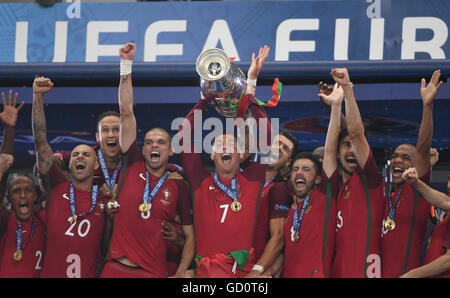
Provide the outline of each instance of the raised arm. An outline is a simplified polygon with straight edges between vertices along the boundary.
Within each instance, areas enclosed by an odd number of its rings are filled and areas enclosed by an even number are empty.
[[[0,184],[0,197],[3,198],[6,190],[6,184],[8,175],[4,175],[7,171],[11,165],[13,161],[14,147],[15,127],[17,122],[18,117],[18,113],[25,103],[23,101],[17,108],[16,106],[18,97],[18,93],[15,93],[14,100],[13,102],[12,98],[12,90],[9,91],[8,102],[4,93],[2,91],[3,110],[0,114],[0,119],[4,125],[3,140],[0,148],[0,152],[2,156],[2,163],[7,165],[7,168],[3,168],[2,176]]]
[[[329,179],[337,168],[338,137],[339,138],[341,118],[341,107],[344,95],[343,88],[336,83],[331,94],[327,95],[323,92],[319,91],[319,96],[325,103],[331,107],[330,119],[326,137],[325,150],[323,160],[323,170]]]
[[[430,151],[433,133],[433,112],[434,98],[443,82],[439,80],[441,74],[439,70],[435,70],[429,83],[426,87],[426,80],[422,77],[420,92],[423,103],[423,108],[422,119],[420,127],[416,146],[418,154],[414,162],[414,163],[420,178],[430,169]]]
[[[403,173],[403,178],[415,188],[430,204],[439,208],[450,214],[450,198],[448,195],[434,189],[419,179],[419,174],[415,168],[407,168]]]
[[[13,102],[12,97],[12,90],[9,91],[8,102],[4,93],[2,91],[3,108],[3,112],[0,113],[0,118],[4,126],[3,141],[0,148],[0,153],[13,154],[14,150],[14,144],[15,128],[17,121],[18,117],[18,113],[24,104],[23,100],[20,105],[16,107],[18,97],[18,93],[16,91]]]
[[[8,154],[4,153],[1,153],[0,156],[0,179],[2,179],[4,175],[8,170],[13,163],[14,161],[14,159],[13,155]],[[4,190],[2,194],[4,197]]]
[[[266,45],[265,46],[260,48],[259,51],[258,56],[255,56],[255,53],[252,53],[252,62],[248,70],[247,77],[247,83],[246,94],[250,96],[250,94],[254,96],[256,92],[256,83],[259,73],[268,57],[271,48]]]
[[[133,108],[134,103],[131,73],[131,67],[132,61],[136,52],[136,45],[130,42],[120,48],[119,52],[121,60],[120,72],[119,95],[120,123],[120,137],[119,142],[123,153],[127,152],[131,145],[136,140],[137,134],[137,126]]]
[[[331,74],[334,80],[340,85],[341,85],[344,91],[345,101],[345,113],[347,128],[349,135],[353,145],[356,149],[355,156],[361,168],[364,168],[369,156],[370,147],[364,133],[365,131],[359,110],[353,90],[353,85],[350,80],[348,70],[345,68],[335,68],[331,70]]]
[[[53,84],[49,78],[37,77],[33,83],[33,95],[32,118],[32,128],[35,146],[37,163],[38,169],[41,174],[46,175],[51,166],[54,158],[52,150],[47,140],[47,135],[46,120],[44,110],[44,94],[51,90],[53,88]]]
[[[267,145],[270,145],[271,141],[271,124],[269,120],[266,112],[264,108],[257,102],[255,98],[257,78],[264,64],[268,57],[271,48],[266,45],[259,49],[258,56],[255,56],[255,53],[252,53],[252,62],[248,70],[247,77],[247,83],[246,94],[248,97],[248,109],[250,113],[250,116],[254,118],[256,123],[256,131],[259,131],[260,125],[261,120],[266,122],[266,131]],[[257,141],[256,143],[258,144],[261,142]]]
[[[331,94],[333,91],[333,87],[329,86],[325,83],[321,81],[318,85],[319,93],[321,93],[327,96]],[[341,129],[346,128],[346,120],[344,114],[341,113],[340,118],[340,125]],[[331,114],[331,105],[327,102],[320,98],[321,102],[329,114]]]

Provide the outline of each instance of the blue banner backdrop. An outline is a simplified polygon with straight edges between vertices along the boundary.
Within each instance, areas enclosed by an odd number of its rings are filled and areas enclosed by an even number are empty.
[[[448,27],[450,16],[450,2],[446,0],[425,1],[421,0],[301,1],[225,2],[208,1],[203,2],[113,3],[86,3],[76,0],[72,3],[59,3],[49,7],[42,7],[37,4],[24,3],[0,4],[0,62],[109,62],[118,61],[118,47],[129,41],[136,43],[138,49],[136,61],[153,62],[194,62],[203,49],[215,47],[222,48],[237,61],[247,61],[260,46],[267,44],[272,48],[268,61],[379,60],[422,59],[446,59],[449,54]]]

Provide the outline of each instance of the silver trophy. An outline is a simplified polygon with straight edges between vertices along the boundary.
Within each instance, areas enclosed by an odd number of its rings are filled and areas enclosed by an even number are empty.
[[[201,91],[205,99],[211,105],[215,107],[218,113],[226,117],[236,117],[236,113],[237,107],[233,107],[232,105],[237,105],[241,96],[242,91],[246,89],[246,77],[240,68],[231,62],[223,50],[215,48],[204,51],[200,54],[196,62],[196,72],[201,76],[200,83]]]

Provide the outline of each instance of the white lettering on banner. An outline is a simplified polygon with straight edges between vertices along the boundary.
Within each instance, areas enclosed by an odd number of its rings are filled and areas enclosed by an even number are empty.
[[[402,40],[400,58],[405,59],[415,59],[416,53],[427,53],[431,59],[447,59],[443,47],[448,39],[448,27],[442,19],[435,17],[405,17],[402,21],[402,37],[395,37]],[[291,32],[296,31],[319,31],[320,19],[316,18],[309,19],[285,19],[277,26],[275,41],[275,61],[289,61],[289,53],[316,52],[316,40],[291,40]],[[154,62],[158,60],[158,56],[184,56],[184,43],[172,43],[158,44],[158,34],[168,32],[187,32],[187,20],[160,20],[149,25],[145,32],[143,61]],[[129,33],[129,21],[88,21],[86,27],[85,62],[98,62],[98,57],[105,56],[119,56],[119,47],[128,40],[125,35],[121,44],[99,44],[99,35],[103,33]],[[204,43],[203,50],[214,47],[218,47],[219,42],[226,53],[231,57],[235,57],[235,61],[240,61],[239,53],[228,24],[223,18],[214,21]],[[334,42],[334,56],[329,58],[336,60],[348,60],[352,58],[348,56],[350,25],[357,26],[359,22],[353,22],[347,18],[336,18],[334,36],[327,39],[330,44]],[[384,53],[385,19],[377,17],[378,13],[374,13],[374,17],[370,19],[370,37],[368,59],[373,60],[384,60]],[[55,30],[53,62],[66,62],[68,53],[74,52],[66,50],[71,27],[67,21],[55,21]],[[14,62],[28,62],[27,52],[29,31],[33,32],[36,28],[29,27],[29,21],[17,21],[16,26],[16,32]],[[417,30],[430,29],[434,35],[428,40],[417,40]],[[392,57],[395,53],[390,52],[388,57]],[[77,31],[81,30],[77,26]]]
[[[71,264],[67,267],[66,272],[66,276],[69,278],[81,278],[81,259],[79,255],[75,254],[69,254],[66,259],[66,263],[67,263]]]
[[[445,54],[442,48],[448,37],[448,29],[444,21],[435,17],[407,17],[403,19],[402,36],[401,59],[415,59],[415,52],[424,52],[429,54],[432,59],[446,59]],[[416,41],[416,33],[417,29],[429,29],[433,31],[433,39],[426,41]]]
[[[98,56],[119,56],[119,48],[123,45],[99,45],[99,34],[107,32],[128,32],[128,21],[90,21],[87,25],[86,50],[85,62],[98,62]]]
[[[63,21],[57,21],[55,25],[55,36],[54,51],[53,62],[66,62],[67,45],[68,23],[69,22]]]
[[[186,32],[187,28],[187,20],[161,20],[153,23],[148,27],[145,33],[144,54],[144,62],[155,62],[157,56],[162,55],[183,55],[183,44],[157,44],[157,38],[160,32]]]
[[[234,57],[236,59],[233,61],[240,61],[239,55],[237,50],[231,33],[228,24],[226,20],[216,20],[213,24],[204,45],[202,52],[209,49],[213,48],[217,48],[218,43],[220,40],[223,49],[226,54],[230,57]]]
[[[319,30],[319,19],[287,19],[280,23],[277,29],[276,36],[275,61],[289,61],[289,52],[315,52],[315,41],[294,41],[290,40],[290,35],[292,31],[303,30]]]
[[[372,18],[371,20],[370,45],[369,56],[369,60],[383,60],[384,44],[384,26],[385,22],[384,18]]]
[[[335,32],[334,56],[335,61],[336,60],[348,60],[348,51],[349,35],[349,31],[350,23],[349,19],[336,19]]]
[[[27,57],[28,34],[28,22],[16,22],[16,30],[15,51],[15,62],[28,62]]]

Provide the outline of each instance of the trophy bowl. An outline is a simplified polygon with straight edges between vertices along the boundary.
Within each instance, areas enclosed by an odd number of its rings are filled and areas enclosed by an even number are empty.
[[[203,97],[207,100],[210,105],[215,107],[218,113],[226,117],[236,117],[237,106],[242,92],[246,87],[246,78],[243,72],[237,65],[233,64],[223,50],[215,48],[202,52],[197,59],[196,64],[196,70],[200,77],[200,86]]]

